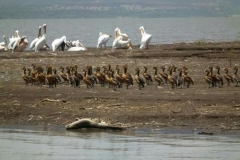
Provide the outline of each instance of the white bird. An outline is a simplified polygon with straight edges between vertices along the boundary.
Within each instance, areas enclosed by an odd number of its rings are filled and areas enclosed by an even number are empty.
[[[69,48],[68,51],[83,51],[87,49],[79,42],[75,44],[77,45],[76,46]]]
[[[115,39],[113,43],[113,48],[120,48],[118,49],[122,48],[125,49],[127,48],[132,49],[132,44],[130,39],[129,39],[127,34],[125,33],[121,33],[121,30],[117,27],[115,30]]]
[[[102,48],[102,46],[103,44],[105,49],[106,49],[106,45],[108,41],[112,36],[107,34],[104,34],[101,32],[100,31],[98,41],[97,48]]]
[[[7,49],[7,42],[5,34],[3,37],[4,42],[1,42],[0,45],[0,51],[7,51],[8,47]]]
[[[115,40],[118,36],[122,36],[123,39],[121,40],[127,41],[129,39],[127,34],[125,33],[121,33],[121,30],[118,28],[116,28],[115,31]]]
[[[55,51],[60,49],[61,46],[61,50],[64,51],[64,47],[66,42],[66,36],[62,36],[61,38],[57,39],[55,39],[52,43],[52,49],[54,53]]]
[[[42,27],[44,31],[44,35],[35,43],[35,52],[37,52],[43,48],[45,46],[47,46],[46,41],[46,31],[47,25],[45,24],[44,23]]]
[[[30,49],[34,49],[35,47],[36,42],[40,39],[42,35],[41,34],[41,26],[39,26],[39,28],[37,38],[34,39],[30,44],[29,50]]]
[[[22,37],[17,39],[14,44],[12,49],[12,53],[16,52],[15,51],[19,52],[23,52],[26,48],[28,44],[28,42],[26,38],[26,36],[24,36]]]
[[[147,34],[145,31],[143,26],[142,25],[139,29],[141,33],[142,36],[141,41],[140,49],[148,49],[148,46],[152,37],[152,35],[151,34]]]
[[[20,38],[19,33],[18,29],[17,31],[16,29],[14,36],[11,37],[13,38],[9,38],[9,40],[8,49],[12,49],[15,42],[17,40]]]
[[[131,41],[129,38],[127,41],[122,39],[124,38],[122,36],[118,36],[113,42],[112,48],[115,49],[132,49],[131,46]]]

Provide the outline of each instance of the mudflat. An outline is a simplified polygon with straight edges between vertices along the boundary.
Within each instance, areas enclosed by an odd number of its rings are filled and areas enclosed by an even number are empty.
[[[169,128],[170,129],[186,129],[197,130],[202,133],[215,132],[240,132],[240,87],[235,87],[236,83],[235,81],[228,86],[226,79],[224,79],[224,84],[210,87],[204,78],[206,74],[204,71],[210,66],[213,66],[213,74],[217,74],[216,66],[220,66],[220,74],[224,77],[225,72],[223,69],[228,67],[228,74],[233,75],[235,66],[240,67],[240,42],[224,42],[222,43],[188,43],[157,45],[151,45],[148,50],[139,50],[138,46],[134,46],[133,50],[112,50],[110,47],[105,50],[101,49],[89,48],[85,51],[79,52],[59,52],[53,53],[50,51],[35,53],[31,51],[19,52],[20,53],[0,52],[0,125],[4,126],[11,125],[57,126],[64,126],[69,123],[73,122],[76,118],[90,118],[108,123],[114,125],[134,129],[138,128],[157,129]],[[122,88],[111,89],[106,84],[104,88],[99,84],[94,84],[94,88],[87,88],[85,83],[82,80],[80,86],[75,88],[70,85],[62,83],[52,88],[47,85],[40,86],[30,84],[26,85],[22,78],[23,67],[30,68],[32,63],[38,66],[52,66],[56,68],[59,75],[61,66],[77,65],[79,73],[83,74],[83,69],[90,65],[93,67],[93,72],[96,67],[102,67],[110,64],[114,71],[117,64],[120,66],[120,73],[123,73],[123,66],[127,64],[129,73],[134,77],[136,68],[140,67],[140,76],[143,77],[144,65],[148,68],[147,73],[153,77],[154,73],[153,67],[157,66],[159,75],[161,65],[167,67],[175,65],[178,69],[187,66],[188,76],[193,79],[194,85],[191,84],[188,89],[186,85],[182,87],[178,86],[172,89],[170,83],[158,85],[154,80],[140,90],[135,80],[132,86],[127,89],[124,83]],[[180,74],[177,70],[175,74]],[[166,68],[165,72],[169,74]]]

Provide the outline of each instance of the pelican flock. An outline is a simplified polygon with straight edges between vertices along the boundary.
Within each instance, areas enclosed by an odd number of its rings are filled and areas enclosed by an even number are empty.
[[[28,44],[27,37],[25,36],[20,37],[19,32],[17,29],[14,34],[15,35],[10,38],[9,39],[9,44],[7,41],[6,36],[2,36],[4,41],[0,43],[0,51],[5,51],[10,50],[13,52],[23,52],[26,48]],[[72,41],[67,41],[66,35],[56,39],[52,42],[52,51],[54,52],[63,51],[65,50],[65,46],[67,46],[67,51],[82,51],[86,50],[86,49],[83,44],[78,41],[80,40]],[[37,30],[36,38],[31,41],[29,48],[30,50],[34,50],[36,52],[43,51],[51,48],[47,45],[47,26],[48,25],[44,24],[43,25],[38,27],[38,32]],[[117,27],[114,31],[114,39],[112,43],[112,48],[115,49],[132,49],[133,47],[131,40],[128,35],[129,34],[123,33],[122,33],[120,29]],[[142,25],[139,29],[142,36],[141,39],[140,49],[149,49],[149,44],[153,35],[146,33],[144,28]],[[102,48],[106,49],[107,43],[112,36],[110,34],[106,34],[100,31],[97,43],[97,48]]]

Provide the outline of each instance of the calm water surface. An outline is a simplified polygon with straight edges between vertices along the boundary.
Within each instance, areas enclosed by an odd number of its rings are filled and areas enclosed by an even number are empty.
[[[138,28],[143,25],[145,28],[146,32],[153,35],[152,42],[156,44],[161,44],[183,42],[193,42],[201,40],[208,41],[234,41],[239,40],[240,36],[239,34],[240,30],[240,17],[225,17],[223,18],[156,18],[152,19],[150,18],[146,19],[140,18],[128,18],[106,19],[41,19],[43,20],[36,19],[10,20],[0,20],[0,36],[5,35],[10,38],[14,34],[15,30],[19,30],[21,36],[27,36],[29,43],[36,38],[39,26],[46,22],[47,26],[47,42],[50,46],[54,39],[59,38],[64,35],[67,37],[67,40],[80,40],[81,43],[87,47],[96,47],[99,32],[103,32],[114,36],[114,31],[116,27],[119,27],[123,33],[127,33],[133,44],[140,44],[141,35]],[[112,46],[113,38],[108,42],[108,46]]]
[[[10,159],[19,160],[33,159],[37,160],[48,159],[48,160],[55,159],[59,160],[82,159],[88,160],[97,159],[112,159],[117,160],[130,159],[128,160],[136,159],[140,160],[146,159],[150,160],[169,159],[192,159],[190,160],[203,159],[210,160],[240,159],[240,135],[223,135],[211,136],[199,135],[191,133],[180,133],[153,131],[121,132],[89,132],[83,131],[79,132],[67,131],[63,129],[55,130],[39,130],[4,128],[0,128],[0,160]]]

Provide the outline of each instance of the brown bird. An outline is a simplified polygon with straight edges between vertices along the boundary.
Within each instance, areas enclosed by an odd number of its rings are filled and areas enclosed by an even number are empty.
[[[120,88],[121,88],[123,83],[124,83],[124,79],[123,78],[121,73],[120,75],[120,68],[117,64],[116,66],[116,70],[115,68],[116,72],[115,75],[116,79],[119,83],[120,84]]]
[[[162,71],[161,69],[160,74],[163,79],[164,79],[166,84],[167,84],[168,79],[168,75],[169,74],[165,73],[165,66],[161,66]]]
[[[56,88],[57,83],[57,79],[56,78],[53,74],[53,67],[51,66],[47,66],[46,70],[47,68],[47,73],[46,77],[49,87],[53,87],[52,88],[55,86]]]
[[[31,77],[26,75],[26,67],[23,67],[22,70],[23,70],[22,77],[23,81],[24,80],[26,85],[29,85],[27,84],[33,82],[31,81]]]
[[[105,74],[100,72],[100,67],[97,67],[96,70],[96,76],[98,80],[98,81],[101,85],[103,88],[105,86],[106,80]]]
[[[86,85],[88,89],[89,87],[92,88],[94,87],[94,79],[90,76],[88,76],[87,71],[88,73],[87,69],[85,69],[83,70],[84,74],[83,77],[83,81]]]
[[[238,87],[238,83],[240,82],[240,77],[237,72],[238,72],[238,68],[236,65],[233,69],[235,70],[234,74],[232,75],[233,81],[237,82],[236,83],[235,87]]]
[[[133,85],[133,79],[130,73],[127,72],[128,66],[129,65],[125,65],[123,66],[124,72],[123,71],[122,75],[124,82],[125,84],[126,82],[127,88],[127,90],[129,85]]]
[[[188,74],[187,71],[184,71],[183,76],[183,82],[186,83],[187,83],[187,88],[191,87],[190,86],[190,84],[194,85],[194,83],[191,77],[186,74]]]
[[[69,84],[70,82],[68,75],[68,73],[64,73],[64,67],[62,66],[61,65],[59,69],[61,70],[59,74],[64,81],[65,84]]]
[[[206,69],[205,71],[206,75],[204,77],[205,80],[208,84],[209,85],[208,88],[210,88],[213,83],[212,77],[210,75],[210,71]]]
[[[143,89],[145,85],[145,83],[142,77],[140,77],[140,70],[141,69],[137,68],[135,69],[136,73],[134,77],[134,78],[138,85],[139,89],[140,91],[142,87]]]
[[[220,78],[215,74],[213,74],[213,67],[211,66],[209,66],[210,74],[211,77],[213,82],[213,86],[216,86],[217,82],[219,85],[219,87],[224,84],[222,83]]]
[[[156,66],[152,68],[155,70],[154,73],[154,79],[158,84],[159,87],[161,83],[164,84],[164,82],[162,78],[163,77],[160,77],[157,73],[157,67]]]
[[[219,79],[222,85],[224,84],[223,77],[220,73],[220,68],[221,67],[217,66],[214,68],[217,69],[217,74],[216,75]]]
[[[172,89],[177,85],[177,81],[176,80],[172,75],[172,71],[173,67],[170,66],[168,69],[169,72],[168,79],[167,79],[170,83],[172,87]]]
[[[151,75],[147,73],[147,68],[148,70],[147,66],[144,66],[144,70],[143,75],[146,81],[146,84],[149,85],[150,81],[153,82],[152,77]]]
[[[120,89],[120,85],[119,82],[115,79],[113,75],[114,73],[114,71],[110,69],[111,70],[107,72],[109,73],[105,75],[107,83],[109,84],[109,87],[114,89],[114,91],[117,87],[117,85]]]
[[[230,85],[231,84],[229,83],[234,82],[232,76],[228,74],[228,68],[224,68],[225,74],[224,73],[224,77],[227,81],[229,87]]]

